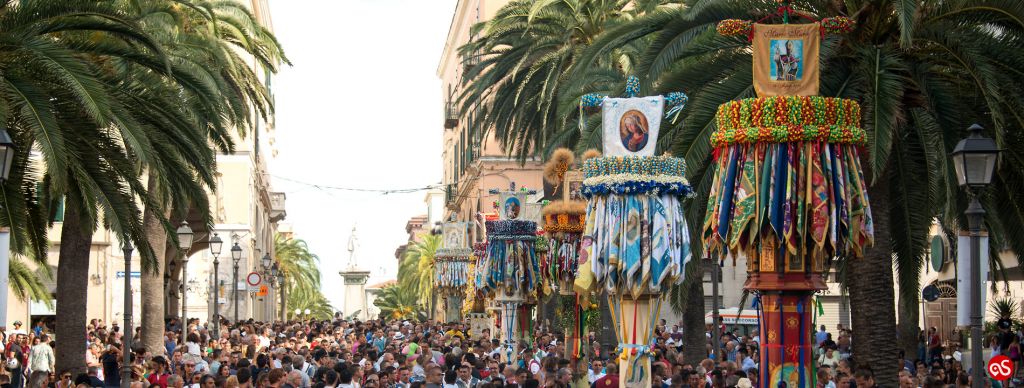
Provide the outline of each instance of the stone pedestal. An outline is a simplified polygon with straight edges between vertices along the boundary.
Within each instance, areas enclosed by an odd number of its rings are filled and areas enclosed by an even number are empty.
[[[365,285],[370,273],[369,271],[365,271],[353,268],[344,271],[340,271],[339,274],[343,279],[344,283],[344,303],[341,310],[343,317],[347,317],[353,316],[361,320],[365,320],[370,319],[366,301]]]

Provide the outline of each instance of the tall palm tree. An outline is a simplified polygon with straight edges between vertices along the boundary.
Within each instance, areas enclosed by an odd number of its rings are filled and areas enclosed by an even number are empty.
[[[397,277],[398,286],[419,296],[420,303],[429,307],[428,317],[433,318],[437,300],[433,289],[434,263],[436,256],[436,252],[441,246],[442,240],[441,235],[423,234],[418,241],[414,242],[406,251],[400,263]]]
[[[80,330],[85,317],[86,295],[80,291],[86,287],[92,233],[101,223],[125,240],[135,241],[143,255],[150,253],[141,225],[140,202],[148,202],[145,187],[139,181],[134,161],[153,157],[144,128],[117,95],[121,88],[105,69],[124,63],[145,63],[160,73],[167,70],[159,45],[128,18],[124,9],[110,2],[77,1],[43,2],[1,2],[0,5],[0,87],[0,121],[19,145],[15,168],[1,193],[6,210],[3,215],[12,232],[12,249],[29,252],[39,264],[45,264],[47,215],[53,203],[63,198],[66,203],[57,278],[57,309],[62,318],[56,329],[63,351],[58,352],[57,364],[62,370],[85,371],[84,355],[74,349],[85,347],[85,333]],[[39,158],[29,159],[32,150],[38,150]],[[39,172],[33,172],[31,166],[38,166]]]
[[[304,240],[287,237],[279,233],[275,235],[275,249],[277,261],[285,279],[283,288],[288,294],[286,301],[299,300],[315,300],[323,297],[320,289],[321,281],[321,275],[319,269],[319,257],[308,250],[308,244]],[[283,311],[288,311],[288,303],[284,303]]]
[[[604,59],[601,67],[588,71],[587,77],[569,78],[569,72],[579,55],[603,31],[636,15],[655,9],[662,1],[594,0],[554,0],[538,1],[516,0],[499,9],[494,17],[473,27],[472,33],[476,38],[459,49],[467,69],[463,77],[465,84],[462,95],[453,97],[461,101],[463,112],[470,112],[470,131],[475,138],[482,138],[491,130],[507,152],[523,159],[565,144],[573,144],[579,140],[580,133],[568,124],[579,118],[576,103],[586,87],[588,93],[611,89],[611,85],[624,83],[624,69],[628,70],[632,62],[627,50],[620,50]]]
[[[966,199],[957,187],[948,155],[969,124],[976,121],[988,127],[1008,153],[992,189],[981,197],[990,210],[986,220],[994,241],[993,250],[1008,246],[1018,253],[1024,249],[1024,209],[1022,205],[1021,130],[1024,120],[1016,111],[1022,97],[1024,54],[1024,6],[1020,2],[971,0],[940,2],[861,0],[841,1],[793,1],[794,8],[813,17],[848,15],[858,23],[850,35],[825,37],[821,52],[821,95],[857,99],[864,108],[863,126],[869,131],[869,143],[862,164],[870,181],[869,194],[874,212],[876,244],[862,259],[845,262],[853,319],[855,349],[869,349],[857,361],[874,369],[881,384],[896,384],[896,343],[891,340],[896,329],[893,284],[894,265],[901,292],[901,338],[906,349],[916,340],[918,283],[929,226],[936,216],[949,226],[961,225]],[[690,0],[685,9],[656,12],[606,32],[577,63],[583,68],[617,47],[641,39],[652,39],[636,70],[658,92],[685,89],[692,97],[679,122],[662,131],[675,154],[685,156],[698,194],[694,204],[705,200],[711,180],[709,139],[717,106],[726,101],[754,96],[751,80],[751,56],[747,39],[717,36],[716,22],[728,18],[756,20],[777,10],[778,2],[765,0],[727,1]],[[692,225],[703,219],[704,206],[689,206]]]
[[[147,206],[144,221],[154,254],[143,272],[142,343],[155,355],[163,352],[164,289],[162,279],[169,262],[165,257],[168,237],[173,235],[172,228],[163,221],[171,217],[171,209],[198,209],[206,224],[210,224],[206,191],[214,191],[215,158],[210,143],[220,152],[229,153],[234,151],[234,133],[243,138],[249,132],[255,118],[265,119],[273,107],[268,91],[247,61],[240,57],[240,52],[256,58],[261,68],[275,74],[281,61],[287,61],[275,39],[242,4],[231,2],[212,2],[193,0],[150,0],[130,2],[135,20],[162,44],[173,70],[170,79],[154,79],[148,69],[137,67],[127,69],[129,76],[123,78],[147,80],[146,85],[163,85],[164,93],[148,93],[133,99],[148,108],[163,108],[148,121],[160,134],[188,133],[197,144],[181,141],[157,141],[161,148],[157,158],[143,166],[148,174],[147,188],[157,206]],[[194,161],[183,166],[180,161]]]

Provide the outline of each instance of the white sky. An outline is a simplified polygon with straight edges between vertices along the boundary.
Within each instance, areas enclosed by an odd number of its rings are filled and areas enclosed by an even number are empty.
[[[412,215],[426,214],[424,192],[386,195],[348,192],[310,187],[283,178],[325,186],[389,189],[420,187],[440,183],[442,170],[441,153],[442,117],[440,81],[435,74],[455,7],[456,0],[270,0],[270,6],[275,32],[294,66],[283,70],[272,83],[276,99],[276,145],[280,152],[270,166],[275,190],[287,192],[287,219],[298,237],[307,241],[312,251],[320,256],[324,293],[339,310],[342,305],[342,284],[338,271],[348,263],[347,243],[352,226],[357,224],[360,246],[356,258],[362,268],[372,271],[369,284],[395,277],[398,268],[393,251],[406,240],[405,223]]]

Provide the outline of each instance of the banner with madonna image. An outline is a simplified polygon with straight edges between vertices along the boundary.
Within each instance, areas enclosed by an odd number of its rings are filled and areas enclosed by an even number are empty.
[[[648,97],[620,98],[605,98],[602,104],[603,108],[603,156],[654,156],[665,100],[664,96],[650,96]]]

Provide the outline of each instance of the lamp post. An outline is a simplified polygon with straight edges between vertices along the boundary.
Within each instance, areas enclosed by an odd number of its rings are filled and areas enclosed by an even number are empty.
[[[6,181],[9,175],[16,151],[12,139],[5,129],[0,128],[0,181]],[[0,290],[9,290],[9,263],[10,265],[9,243],[10,233],[8,229],[0,229]],[[8,292],[0,292],[0,326],[6,325],[8,321],[7,318],[8,296]]]
[[[263,269],[264,276],[271,285],[273,285],[275,281],[275,277],[271,274],[272,266],[272,260],[269,255],[269,253],[263,255],[261,260]],[[268,302],[265,306],[269,311],[270,307]],[[271,293],[270,297],[274,296]],[[268,322],[270,319],[268,316]],[[272,315],[269,316],[272,317]]]
[[[298,308],[297,307],[294,311],[294,317],[297,318],[301,318],[301,316],[302,310]]]
[[[304,310],[304,313],[305,319],[309,319],[311,312],[311,310],[307,308],[307,309]]]
[[[238,319],[238,292],[237,288],[238,282],[238,276],[239,264],[242,254],[242,249],[236,241],[230,251],[233,263],[233,286],[234,290],[232,295],[233,297],[234,321],[237,325]]]
[[[286,321],[285,313],[287,306],[285,295],[285,276],[284,271],[279,270],[275,272],[277,272],[278,282],[280,289],[280,293],[281,315],[280,319],[283,321]]]
[[[182,295],[181,299],[182,317],[182,323],[180,343],[184,345],[186,340],[188,323],[186,302],[187,296],[187,274],[188,252],[192,245],[194,234],[187,221],[183,221],[175,232],[178,238],[179,250],[182,256],[182,274],[181,289]]]
[[[219,330],[220,325],[219,308],[219,254],[221,253],[223,242],[217,233],[214,233],[214,235],[209,242],[209,248],[214,257],[213,263],[214,267],[214,279],[212,289],[214,296],[213,306],[214,308],[213,321],[214,319],[213,333],[215,338],[220,339]]]
[[[121,388],[130,388],[131,382],[131,373],[132,369],[131,364],[132,353],[131,353],[133,328],[132,319],[133,308],[131,290],[131,257],[134,249],[130,241],[125,240],[123,248],[124,258],[124,271],[125,275],[124,286],[124,326],[122,358],[120,385]]]
[[[967,188],[971,200],[965,213],[967,217],[970,240],[970,265],[971,299],[970,307],[972,388],[983,388],[985,384],[985,370],[982,352],[982,305],[984,301],[980,299],[982,285],[981,280],[982,275],[980,267],[980,249],[981,227],[985,212],[978,199],[979,193],[991,183],[1000,151],[993,139],[984,136],[981,132],[983,128],[977,123],[968,128],[970,134],[956,145],[952,154],[955,169],[959,185]]]
[[[275,261],[271,266],[271,269],[270,273],[272,284],[275,288],[282,284],[278,281],[278,273],[279,269],[278,265]],[[269,300],[271,309],[270,314],[269,320],[272,321],[276,318],[277,314],[277,306],[273,299],[275,295],[272,290]]]

